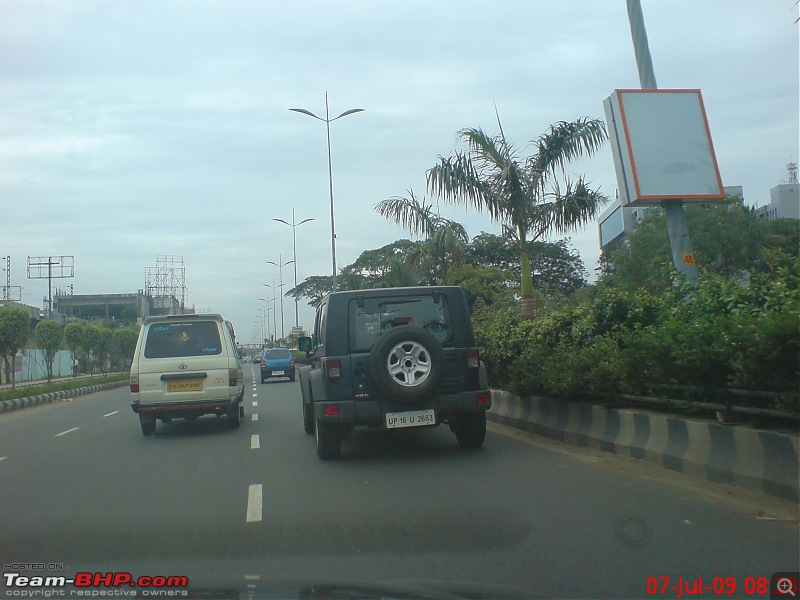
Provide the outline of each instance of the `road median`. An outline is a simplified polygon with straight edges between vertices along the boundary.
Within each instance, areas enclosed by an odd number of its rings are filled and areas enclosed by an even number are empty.
[[[129,384],[129,380],[125,379],[113,381],[105,381],[73,388],[52,391],[44,393],[27,395],[23,397],[5,400],[0,401],[0,414],[43,404],[72,399],[80,396],[125,386]],[[90,380],[85,383],[90,383]]]
[[[739,485],[796,503],[800,502],[800,482],[798,478],[798,459],[800,444],[796,435],[727,425],[684,418],[678,416],[646,413],[628,409],[612,409],[581,402],[538,396],[518,396],[502,390],[492,390],[492,407],[488,416],[492,421],[580,447],[588,447],[649,462],[671,470],[719,483]]]

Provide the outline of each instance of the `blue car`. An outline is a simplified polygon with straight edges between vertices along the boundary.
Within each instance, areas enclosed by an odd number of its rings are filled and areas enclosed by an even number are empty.
[[[275,348],[265,350],[260,362],[261,383],[266,383],[270,378],[284,377],[288,377],[291,382],[295,381],[295,361],[291,351],[285,348]]]

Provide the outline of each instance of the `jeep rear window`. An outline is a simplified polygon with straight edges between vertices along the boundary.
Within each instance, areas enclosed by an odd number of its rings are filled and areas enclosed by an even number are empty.
[[[148,329],[144,352],[145,358],[164,358],[211,355],[218,355],[222,352],[217,322],[212,321],[194,321],[190,322],[154,323]]]
[[[407,297],[391,299],[383,298],[368,298],[363,300],[363,306],[358,306],[358,301],[354,299],[349,302],[350,341],[351,351],[364,351],[369,350],[381,334],[395,327],[408,325],[424,329],[430,332],[444,345],[452,345],[452,331],[450,313],[446,298],[442,294],[438,303],[434,301],[432,296]]]

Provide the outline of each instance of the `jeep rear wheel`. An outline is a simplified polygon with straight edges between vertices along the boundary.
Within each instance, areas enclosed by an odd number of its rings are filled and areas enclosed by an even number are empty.
[[[337,427],[333,424],[325,423],[317,420],[315,425],[316,439],[316,446],[318,457],[322,460],[328,460],[338,458],[341,454],[341,438]]]
[[[468,449],[476,449],[481,447],[485,439],[486,431],[486,412],[480,412],[461,416],[457,418],[453,418],[453,422],[450,425],[451,429],[455,434],[460,447]]]
[[[311,434],[315,433],[315,425],[314,412],[312,407],[310,404],[302,403],[303,415],[304,433]]]
[[[370,354],[370,370],[372,378],[377,387],[387,395],[398,402],[409,404],[416,403],[426,400],[435,393],[442,379],[444,367],[444,355],[440,342],[429,332],[420,328],[408,326],[400,326],[386,333],[374,344]]]

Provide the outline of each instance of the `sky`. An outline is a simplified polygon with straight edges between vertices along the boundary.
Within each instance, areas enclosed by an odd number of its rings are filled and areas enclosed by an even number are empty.
[[[0,256],[11,256],[11,285],[22,286],[21,302],[42,307],[48,281],[27,278],[27,256],[75,256],[74,278],[55,282],[77,294],[132,293],[145,287],[145,267],[155,267],[159,256],[183,257],[189,304],[201,311],[219,312],[234,323],[240,342],[250,342],[260,316],[281,276],[275,263],[293,260],[292,228],[271,219],[315,219],[297,228],[297,278],[331,274],[331,232],[326,125],[289,109],[302,108],[324,117],[327,91],[331,117],[356,107],[365,110],[330,123],[338,266],[350,264],[363,252],[410,236],[373,210],[379,200],[409,193],[427,197],[424,172],[457,148],[456,132],[470,126],[497,134],[496,107],[506,135],[521,152],[554,121],[604,117],[602,102],[615,90],[640,87],[624,0],[381,1],[103,0],[1,0],[0,13]],[[787,178],[786,165],[800,156],[797,0],[641,0],[658,88],[700,88],[724,186],[742,185],[748,205],[768,203],[770,189]],[[617,186],[611,152],[607,143],[593,157],[569,164],[569,175],[582,175],[612,199]],[[502,230],[485,215],[442,203],[441,213],[464,224],[470,236]],[[600,254],[595,221],[569,236],[591,273]],[[285,330],[294,325],[294,301],[284,300]],[[301,301],[300,324],[311,327],[314,312]],[[283,267],[283,284],[293,285],[293,264]]]

